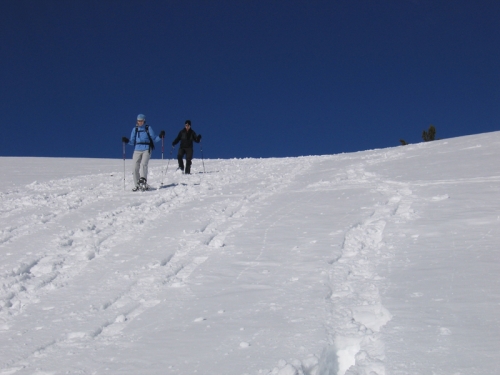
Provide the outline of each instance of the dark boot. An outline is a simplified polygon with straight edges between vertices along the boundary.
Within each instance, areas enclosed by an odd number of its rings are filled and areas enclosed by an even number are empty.
[[[182,158],[178,158],[178,168],[184,172],[184,165],[183,160]]]

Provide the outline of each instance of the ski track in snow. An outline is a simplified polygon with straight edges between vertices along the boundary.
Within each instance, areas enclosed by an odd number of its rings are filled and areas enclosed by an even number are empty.
[[[282,163],[286,170],[271,175],[268,181],[263,180],[248,188],[246,194],[219,201],[206,216],[205,223],[195,234],[200,239],[179,239],[177,250],[161,259],[145,264],[137,257],[138,265],[127,275],[121,275],[120,285],[109,278],[104,281],[110,285],[90,285],[90,296],[79,297],[88,300],[89,311],[73,311],[75,304],[70,300],[66,306],[51,306],[41,307],[49,314],[54,311],[52,323],[60,321],[58,316],[73,317],[75,332],[59,332],[54,323],[50,327],[38,326],[38,322],[31,322],[22,316],[31,305],[42,304],[63,289],[77,289],[76,281],[84,274],[89,262],[99,262],[125,242],[131,240],[133,233],[147,226],[172,210],[214,192],[220,184],[239,183],[238,174],[224,176],[225,171],[213,175],[191,176],[174,175],[174,179],[180,180],[154,192],[138,193],[117,193],[121,183],[120,176],[94,175],[31,184],[2,194],[2,230],[0,244],[8,257],[0,265],[1,288],[0,293],[0,328],[4,337],[11,332],[12,338],[17,335],[16,326],[22,326],[28,339],[22,354],[17,350],[2,355],[1,374],[14,373],[28,367],[32,360],[72,347],[85,347],[87,340],[111,340],[120,333],[127,324],[160,302],[156,297],[159,290],[170,287],[182,287],[195,268],[206,260],[211,249],[223,247],[225,237],[239,226],[234,220],[245,215],[247,204],[264,199],[287,186],[287,182],[304,166],[302,162],[290,171],[290,165],[277,159],[272,162],[277,170]],[[33,243],[40,243],[39,236],[45,236],[43,249],[34,248],[15,259],[16,246],[29,246],[32,237],[37,238]],[[108,299],[95,305],[92,287],[112,290]],[[37,332],[48,329],[54,330],[53,339],[37,342]],[[102,200],[115,202],[116,209],[110,211],[99,211],[99,204]],[[133,194],[131,204],[123,205],[120,200]],[[67,227],[65,221],[73,223],[77,217],[82,217],[77,226]],[[257,180],[267,170],[267,166],[256,173]],[[55,238],[47,234],[55,230],[59,233]],[[90,212],[95,212],[94,219],[88,219]],[[206,254],[199,256],[200,247]],[[93,183],[108,179],[106,183]]]
[[[364,163],[348,169],[345,176],[341,180],[343,186],[368,184],[382,196],[383,200],[370,209],[372,214],[360,222],[354,224],[345,233],[342,246],[332,263],[333,266],[329,273],[329,290],[328,299],[330,306],[330,319],[326,324],[330,339],[330,344],[334,350],[325,349],[320,360],[319,374],[337,373],[342,374],[385,374],[384,359],[384,345],[380,338],[380,330],[391,318],[391,314],[382,304],[379,289],[384,280],[376,274],[377,265],[393,255],[384,248],[383,233],[388,221],[399,222],[412,219],[415,215],[411,208],[413,199],[412,192],[407,184],[382,180],[375,175],[366,171]],[[368,165],[376,163],[377,158],[369,159]],[[382,160],[386,160],[388,155],[382,154]],[[328,184],[331,189],[333,184]]]
[[[117,193],[120,183],[119,176],[95,175],[36,183],[5,193],[1,209],[5,222],[9,223],[1,233],[0,246],[8,248],[7,254],[14,253],[16,246],[29,244],[31,237],[45,236],[55,229],[59,234],[54,238],[46,237],[44,249],[34,248],[14,262],[3,262],[0,271],[2,279],[0,320],[6,335],[17,324],[30,328],[33,345],[28,344],[26,350],[3,359],[2,373],[14,373],[28,366],[33,359],[73,347],[85,347],[87,340],[113,340],[133,320],[159,303],[158,294],[163,288],[183,286],[194,270],[210,257],[210,250],[224,247],[224,239],[242,224],[236,219],[243,217],[251,205],[272,195],[284,188],[309,164],[302,161],[289,171],[291,163],[286,162],[286,172],[268,173],[267,170],[279,170],[279,159],[266,162],[266,167],[254,172],[256,180],[262,180],[235,196],[217,201],[203,218],[204,224],[187,238],[178,239],[177,249],[161,259],[144,264],[137,258],[137,265],[128,275],[119,275],[125,288],[109,277],[104,279],[105,285],[93,286],[110,290],[109,298],[96,304],[91,290],[86,297],[89,311],[75,312],[71,303],[61,309],[50,306],[41,307],[54,312],[53,321],[57,322],[57,316],[74,317],[73,332],[60,332],[52,326],[52,339],[38,343],[36,332],[48,328],[22,320],[23,312],[31,305],[41,303],[64,288],[76,288],[75,283],[84,272],[89,262],[98,262],[131,238],[131,233],[144,228],[170,211],[196,199],[214,195],[221,184],[239,183],[238,174],[220,174],[193,176],[173,175],[180,180],[154,192],[140,193]],[[330,318],[325,324],[330,343],[320,356],[279,362],[268,374],[330,374],[337,370],[343,375],[350,367],[349,374],[384,374],[384,349],[379,334],[380,328],[392,317],[381,303],[379,288],[380,281],[375,272],[376,264],[380,261],[383,233],[387,220],[411,220],[411,191],[407,185],[382,180],[365,170],[367,164],[377,162],[372,158],[365,163],[354,165],[339,173],[335,181],[320,181],[307,186],[308,190],[336,189],[369,184],[383,197],[383,203],[377,203],[369,216],[346,231],[342,247],[330,263],[326,304]],[[295,209],[291,201],[274,213],[277,223]],[[274,228],[272,223],[265,231],[260,255],[241,272],[237,279],[256,263],[265,250],[267,233]],[[99,211],[99,204],[102,200],[115,202],[115,210]],[[127,206],[120,203],[121,197],[136,194]],[[75,218],[82,217],[77,226],[67,227],[65,221],[75,223]],[[94,219],[88,219],[89,212],[95,212]],[[92,181],[106,181],[98,184]]]

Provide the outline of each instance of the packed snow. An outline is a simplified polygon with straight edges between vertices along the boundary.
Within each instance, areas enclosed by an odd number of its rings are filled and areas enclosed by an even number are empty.
[[[495,374],[500,367],[500,132],[348,154],[267,159],[194,160],[192,175],[183,175],[174,169],[175,161],[152,159],[148,183],[155,189],[147,192],[132,192],[131,160],[23,158],[0,158],[4,179],[1,189],[0,274],[0,374],[89,374],[326,375],[443,374],[456,375]]]

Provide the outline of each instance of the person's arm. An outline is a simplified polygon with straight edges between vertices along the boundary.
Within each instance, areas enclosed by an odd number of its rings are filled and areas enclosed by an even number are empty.
[[[129,145],[134,146],[136,137],[137,128],[133,128],[132,132],[131,133],[130,139],[128,143]]]
[[[200,135],[196,135],[195,131],[194,133],[193,131],[193,140],[197,143],[199,143],[201,139],[201,133]]]
[[[181,137],[181,135],[182,131],[181,131],[172,143],[172,146],[174,146],[180,141]]]
[[[197,136],[195,131],[193,130],[192,129],[193,135],[193,141],[197,142],[195,143],[200,143],[200,140],[198,138],[198,136]]]
[[[162,140],[161,139],[158,135],[157,137],[152,127],[150,126],[148,127],[151,139],[156,143]]]

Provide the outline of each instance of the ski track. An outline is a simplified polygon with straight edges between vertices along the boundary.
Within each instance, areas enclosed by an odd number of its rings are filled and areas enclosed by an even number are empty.
[[[320,360],[320,375],[338,367],[339,374],[385,374],[384,359],[384,347],[379,331],[392,317],[390,313],[382,304],[380,290],[383,286],[383,279],[376,274],[377,265],[394,255],[385,247],[383,239],[384,229],[388,221],[403,222],[416,217],[410,206],[414,198],[411,189],[405,184],[380,180],[377,176],[366,171],[363,164],[347,170],[346,184],[370,184],[385,199],[372,208],[372,213],[365,219],[352,225],[346,232],[342,246],[329,273],[329,288],[328,301],[331,311],[330,320],[326,325],[330,338],[330,344],[335,350],[325,350]],[[370,159],[367,165],[377,163],[376,159]],[[331,358],[336,352],[337,358]],[[383,155],[385,161],[388,155]]]
[[[85,348],[90,340],[100,340],[104,343],[119,339],[123,329],[147,310],[161,302],[159,295],[166,289],[184,287],[195,269],[206,261],[214,250],[225,246],[225,238],[241,226],[249,208],[288,187],[294,178],[325,158],[299,160],[290,171],[290,160],[285,165],[286,170],[280,170],[280,159],[270,159],[247,172],[256,182],[244,188],[238,186],[238,194],[219,196],[222,186],[241,184],[243,178],[231,161],[220,163],[220,173],[188,176],[174,174],[169,178],[176,181],[155,191],[143,193],[118,192],[122,183],[120,176],[95,175],[36,183],[2,194],[2,227],[0,243],[7,255],[0,269],[0,331],[15,340],[16,326],[31,327],[21,334],[29,338],[24,349],[10,352],[8,357],[2,356],[0,370],[2,374],[26,373],[34,358],[49,356],[55,352]],[[328,290],[324,303],[329,317],[324,323],[329,343],[317,356],[280,362],[268,375],[296,374],[300,375],[353,374],[384,374],[384,345],[379,331],[392,317],[382,303],[380,290],[384,288],[384,280],[376,274],[377,265],[394,256],[383,240],[384,228],[389,221],[396,223],[411,220],[416,216],[411,207],[415,198],[409,184],[382,180],[376,175],[367,171],[370,165],[401,155],[396,151],[367,156],[363,162],[349,165],[349,157],[339,156],[333,157],[347,162],[346,169],[335,171],[333,178],[309,183],[304,189],[313,191],[348,189],[357,186],[369,187],[379,195],[378,202],[367,210],[370,214],[345,229],[342,247],[332,254],[325,282]],[[214,199],[210,211],[199,215],[199,229],[178,239],[175,247],[158,260],[135,257],[137,265],[117,280],[108,276],[102,280],[106,285],[91,284],[79,305],[74,298],[58,309],[43,304],[64,289],[76,288],[90,262],[103,261],[124,243],[132,239],[131,233],[144,228],[195,199]],[[61,332],[52,323],[52,339],[40,343],[36,332],[45,328],[23,316],[27,309],[38,304],[54,322],[62,315],[74,321],[72,332]],[[258,257],[239,273],[236,280],[257,264],[265,251],[268,231],[294,210],[293,201],[274,212],[266,229]],[[29,243],[30,236],[47,236],[44,248],[30,251],[11,262],[9,255],[14,253],[17,245]],[[114,201],[115,209],[108,211],[99,211],[99,203]],[[121,205],[121,197],[132,195],[131,204]],[[67,227],[64,220],[75,223],[75,217],[82,217],[77,226]],[[75,311],[76,306],[89,305],[87,311]],[[95,296],[108,295],[105,300],[97,301]],[[91,220],[89,212],[96,212]],[[101,289],[110,291],[98,294]]]
[[[328,344],[324,349],[320,356],[310,356],[304,359],[281,360],[271,372],[263,371],[268,375],[292,374],[297,375],[385,375],[384,356],[384,344],[381,338],[380,330],[392,318],[391,314],[382,304],[380,289],[384,289],[384,279],[376,273],[377,266],[395,256],[393,250],[385,244],[383,238],[384,229],[388,222],[401,223],[417,218],[411,207],[416,198],[412,192],[410,184],[383,180],[377,175],[367,171],[370,165],[401,157],[401,153],[396,150],[366,156],[363,163],[354,164],[336,172],[333,179],[323,178],[319,181],[310,183],[307,188],[315,191],[342,190],[360,186],[364,187],[368,186],[380,196],[377,204],[369,209],[369,215],[345,230],[343,243],[339,250],[333,253],[326,283],[328,289],[325,300],[329,318],[324,323],[328,338]],[[349,160],[350,157],[334,156],[338,160]],[[263,242],[265,248],[267,229]],[[448,197],[438,197],[439,201]],[[286,206],[280,210],[286,211]],[[329,171],[324,171],[327,176]]]
[[[200,239],[179,239],[176,250],[163,258],[144,264],[140,262],[129,274],[120,276],[127,281],[125,289],[109,279],[105,280],[110,285],[89,285],[87,295],[79,298],[88,300],[90,308],[86,311],[75,311],[75,300],[57,309],[52,306],[42,307],[55,323],[61,316],[74,320],[73,332],[59,332],[54,324],[50,327],[37,326],[38,322],[32,322],[24,315],[31,306],[44,303],[65,289],[76,288],[75,280],[82,276],[90,262],[98,262],[130,238],[132,233],[191,201],[209,195],[216,196],[220,185],[241,183],[238,174],[213,173],[200,176],[173,175],[178,181],[154,192],[139,193],[123,192],[126,197],[133,193],[133,203],[125,205],[120,204],[122,193],[118,193],[122,182],[119,176],[95,175],[30,184],[3,194],[1,210],[3,217],[0,244],[7,256],[3,261],[0,270],[0,328],[4,337],[10,335],[6,341],[13,341],[17,335],[16,326],[25,327],[22,333],[27,339],[23,349],[9,352],[7,356],[3,355],[0,370],[2,374],[13,374],[28,369],[33,359],[49,356],[57,351],[86,347],[88,340],[112,340],[119,336],[124,327],[147,310],[158,304],[157,293],[169,287],[182,287],[195,269],[206,260],[213,249],[223,247],[225,237],[240,226],[237,220],[245,216],[249,204],[263,200],[285,187],[303,167],[303,163],[298,163],[296,168],[290,171],[290,164],[272,160],[275,170],[283,163],[287,171],[268,174],[269,180],[263,180],[261,174],[267,172],[270,159],[253,173],[261,181],[247,188],[247,193],[217,201],[201,221],[205,223],[195,234]],[[30,236],[47,236],[44,249],[34,249],[15,259],[15,247],[29,243]],[[109,298],[96,304],[93,296],[100,289],[111,290]],[[37,332],[51,328],[53,339],[43,342],[37,341]],[[110,211],[99,211],[98,206],[101,200],[114,201],[116,208]],[[65,220],[72,222],[81,215],[80,225],[72,227],[64,226]],[[88,219],[90,210],[96,210],[94,219]],[[229,162],[226,168],[231,169],[233,163]],[[106,181],[95,185],[92,181],[102,181]],[[59,233],[54,237],[47,233]]]

